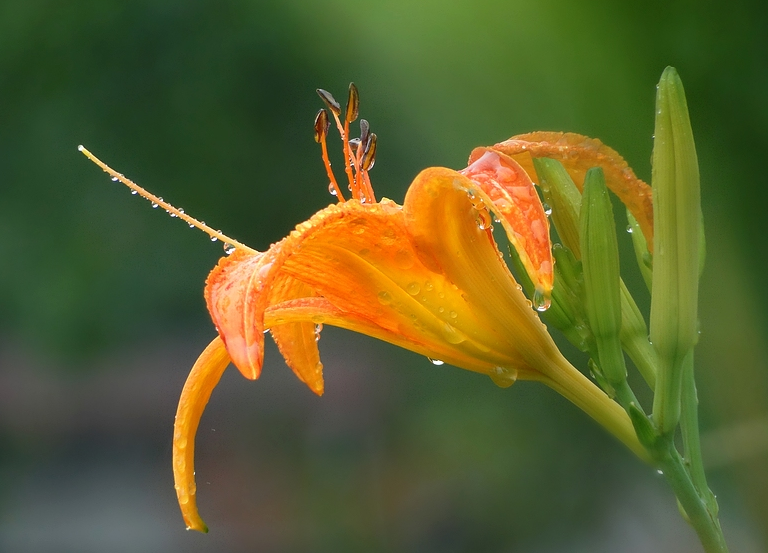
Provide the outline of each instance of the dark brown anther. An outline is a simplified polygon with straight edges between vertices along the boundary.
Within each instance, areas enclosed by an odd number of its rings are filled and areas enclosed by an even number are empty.
[[[365,171],[369,171],[374,166],[375,160],[377,137],[376,133],[370,133],[369,138],[366,144],[364,145],[364,149],[361,161],[361,168]]]
[[[361,144],[365,145],[368,141],[370,134],[370,127],[368,121],[364,119],[360,119],[360,140]]]
[[[354,83],[350,83],[349,88],[348,98],[345,117],[347,122],[352,122],[356,120],[358,116],[359,110],[359,96],[357,88]]]
[[[331,111],[337,116],[339,116],[341,112],[340,105],[331,94],[327,91],[323,89],[317,89],[316,92]]]
[[[326,138],[330,125],[328,115],[325,109],[320,109],[317,114],[315,119],[314,126],[315,135],[314,136],[316,142],[319,143]]]

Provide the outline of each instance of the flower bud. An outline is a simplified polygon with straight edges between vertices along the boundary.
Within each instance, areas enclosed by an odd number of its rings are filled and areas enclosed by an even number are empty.
[[[659,358],[659,372],[653,410],[654,419],[662,432],[670,432],[676,427],[680,414],[680,394],[683,360],[695,344],[697,336],[697,307],[700,261],[700,245],[702,240],[699,173],[696,152],[683,87],[675,68],[668,67],[664,72],[658,85],[652,177],[654,216],[653,290],[651,304],[650,337]]]
[[[580,219],[580,227],[582,262],[584,275],[585,305],[588,320],[596,341],[599,357],[599,363],[606,380],[612,384],[622,382],[626,377],[626,369],[620,339],[622,320],[618,247],[612,207],[602,169],[594,168],[588,171],[585,178]]]
[[[552,209],[551,219],[554,224],[562,244],[572,251],[577,260],[581,257],[579,237],[579,215],[582,199],[581,194],[562,164],[556,160],[545,158],[534,158],[533,161],[545,201]]]

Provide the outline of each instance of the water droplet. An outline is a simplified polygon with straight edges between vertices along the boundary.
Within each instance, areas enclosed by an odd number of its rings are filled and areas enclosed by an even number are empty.
[[[215,242],[219,239],[215,236],[212,236],[211,239],[212,242]]]
[[[428,356],[428,360],[434,365],[439,366],[444,364],[444,361],[443,361],[439,359],[429,358]]]
[[[542,205],[546,216],[550,216],[552,213],[552,207],[547,204],[548,203],[543,203]]]
[[[236,248],[232,246],[229,246],[224,249],[226,255],[230,255],[234,252]]]
[[[320,323],[315,325],[315,340],[316,342],[320,340],[320,336],[323,329],[323,325],[324,324]]]
[[[476,208],[476,221],[477,225],[480,230],[492,230],[492,219],[487,209],[481,208]]]
[[[534,293],[532,303],[535,309],[540,312],[543,312],[549,309],[551,305],[551,299],[549,295],[539,288],[537,288]]]
[[[432,291],[434,287],[433,284],[429,281],[428,280],[425,284],[424,289],[425,287],[425,291],[430,292]]]
[[[443,313],[445,310],[445,308],[441,306],[438,308],[438,312],[441,313]]]
[[[138,193],[139,192],[135,190],[131,190],[131,194],[133,195],[137,195]]]
[[[337,192],[335,187],[334,187],[333,183],[329,183],[328,189],[329,193],[333,196],[337,196]]]
[[[493,369],[489,375],[494,384],[501,388],[507,388],[513,385],[516,381],[518,377],[518,371],[513,368],[507,368],[498,366]]]
[[[454,319],[457,318],[457,313],[454,311],[450,311],[449,314],[450,317]]]
[[[662,470],[661,469],[657,469],[657,474],[662,475],[664,474]]]
[[[189,226],[189,228],[194,228],[195,226],[194,224],[190,223]]]
[[[178,214],[172,213],[174,212],[169,212],[170,216],[173,218],[179,217],[176,215]]]
[[[114,182],[116,182],[120,179],[116,176],[112,176],[111,179]]]
[[[152,208],[154,209],[158,207],[158,204],[153,202],[151,205]]]
[[[392,298],[390,294],[386,291],[380,291],[377,296],[378,298],[379,303],[383,305],[388,305],[392,302]]]
[[[633,234],[633,230],[631,225],[628,225],[626,229],[626,232],[631,234],[632,232]]]
[[[184,494],[179,497],[179,503],[185,505],[188,503],[189,503],[189,496],[185,494]]]
[[[413,296],[417,295],[420,291],[420,285],[416,282],[411,282],[406,288],[406,290],[409,294]]]

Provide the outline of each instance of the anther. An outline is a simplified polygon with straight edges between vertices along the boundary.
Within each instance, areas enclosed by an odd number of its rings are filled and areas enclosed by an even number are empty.
[[[363,147],[363,152],[361,162],[361,168],[365,171],[369,171],[374,166],[375,160],[377,137],[376,133],[370,133],[366,142]]]
[[[315,137],[315,142],[320,143],[325,140],[327,134],[330,127],[330,122],[327,113],[324,108],[318,111],[316,116],[314,125]]]
[[[351,122],[355,121],[358,117],[359,109],[359,97],[358,90],[354,83],[350,83],[349,88],[348,95],[348,99],[346,108],[345,119],[347,122]]]
[[[331,94],[327,91],[323,89],[317,89],[316,92],[327,106],[336,116],[340,116],[341,110],[340,105]]]
[[[367,143],[370,132],[370,126],[368,121],[364,119],[360,119],[360,143],[364,145]]]

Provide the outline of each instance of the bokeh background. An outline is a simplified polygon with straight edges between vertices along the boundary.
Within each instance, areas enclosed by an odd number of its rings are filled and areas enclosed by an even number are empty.
[[[498,390],[489,380],[350,333],[326,327],[320,343],[326,370],[326,395],[318,399],[291,374],[271,344],[261,380],[250,383],[230,369],[213,395],[198,436],[197,473],[200,508],[211,534],[186,533],[175,502],[171,473],[171,428],[179,391],[196,356],[214,335],[201,295],[205,276],[222,254],[221,245],[131,195],[75,151],[81,143],[140,183],[241,241],[262,250],[332,200],[311,128],[321,86],[343,98],[350,80],[361,88],[361,110],[380,139],[373,179],[378,194],[400,200],[418,170],[435,165],[462,168],[471,149],[531,130],[566,130],[596,136],[622,153],[642,178],[650,179],[655,85],[665,65],[676,65],[685,83],[701,166],[709,254],[702,283],[701,334],[697,363],[705,453],[733,552],[765,552],[768,523],[768,372],[765,220],[768,191],[764,162],[768,144],[768,18],[760,2],[665,1],[633,2],[542,0],[219,1],[7,0],[0,2],[0,550],[16,552],[186,551],[645,552],[700,551],[660,476],[643,466],[578,410],[547,389],[529,382]],[[628,254],[623,269],[644,306],[649,303]]]

